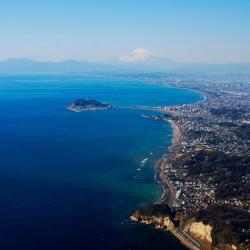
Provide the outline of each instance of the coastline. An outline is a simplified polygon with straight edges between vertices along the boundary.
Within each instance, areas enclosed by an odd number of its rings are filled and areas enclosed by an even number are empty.
[[[182,136],[182,132],[181,128],[179,124],[177,124],[177,122],[172,119],[168,118],[169,119],[163,119],[166,121],[171,125],[173,132],[172,143],[170,147],[174,147],[176,145],[180,142]]]
[[[156,203],[160,204],[165,202],[173,210],[174,199],[175,201],[176,192],[175,188],[164,177],[166,169],[168,169],[168,160],[171,160],[175,152],[174,151],[175,146],[179,144],[181,140],[183,134],[181,126],[174,120],[170,117],[171,118],[164,118],[163,121],[167,122],[171,127],[173,132],[172,141],[166,153],[156,162],[155,167],[155,181],[161,185],[163,189],[163,192],[160,198]],[[180,243],[189,249],[194,250],[199,250],[200,248],[196,242],[188,235],[184,232],[174,229],[167,229],[174,237],[180,241]],[[208,99],[208,96],[204,93],[198,90],[188,89],[194,92],[198,93],[203,97],[202,100],[189,104],[190,105],[200,104],[204,102]],[[170,111],[160,109],[158,111],[172,115]],[[157,225],[156,228],[160,228]],[[167,85],[169,87],[173,87],[168,85]],[[184,89],[186,88],[181,88]]]
[[[166,203],[173,211],[174,199],[175,201],[176,192],[175,188],[164,178],[165,172],[168,167],[168,160],[173,156],[174,152],[174,148],[181,140],[182,135],[182,131],[180,126],[177,122],[172,119],[168,118],[163,120],[169,123],[173,130],[172,144],[169,147],[168,152],[163,155],[155,164],[155,178],[156,182],[160,184],[163,188],[163,192],[160,198],[156,203],[161,204]],[[170,228],[166,229],[162,229],[169,232],[184,246],[191,250],[200,250],[199,244],[195,241],[185,232],[183,232],[175,228]],[[153,224],[155,223],[150,223],[146,220],[140,223],[144,224]],[[158,221],[155,225],[155,229],[162,228],[160,225],[157,225]],[[134,216],[130,216],[132,221],[138,222],[139,221],[132,217]]]
[[[168,150],[156,164],[155,166],[156,176],[157,177],[156,181],[162,185],[163,189],[163,193],[158,203],[167,203],[171,209],[173,209],[173,205],[176,194],[176,191],[172,185],[165,178],[161,178],[164,176],[166,170],[167,160],[172,158],[174,151],[175,146],[179,144],[181,141],[182,135],[182,129],[180,125],[174,120],[170,118],[163,119],[163,120],[169,123],[172,129],[173,133],[172,142],[168,149]],[[199,250],[200,248],[195,244],[194,243],[193,238],[191,241],[190,238],[186,234],[181,232],[174,229],[170,229],[172,230],[167,230],[181,242],[181,244],[192,250]],[[203,97],[202,100],[200,100],[191,104],[188,105],[191,105],[200,104],[206,101],[207,101],[208,97],[206,94],[200,91],[192,89],[188,89],[194,92],[198,93]],[[172,115],[171,112],[164,110],[166,111],[161,111],[163,112]],[[164,169],[163,164],[166,164]],[[183,89],[187,89],[188,88],[181,88]],[[167,85],[169,87],[173,87],[168,85]]]
[[[160,160],[157,161],[155,167],[155,179],[158,183],[162,185],[163,191],[162,195],[158,202],[161,203],[167,203],[172,209],[173,207],[174,199],[176,194],[176,190],[164,177],[166,169],[165,171],[164,169],[168,168],[168,160],[170,159],[173,152],[174,147],[180,142],[182,136],[182,132],[180,126],[173,120],[169,118],[168,119],[164,119],[164,121],[169,123],[171,126],[173,131],[172,142],[168,149],[168,152],[163,155]]]
[[[206,101],[208,97],[207,96],[203,91],[195,89],[193,89],[185,87],[177,86],[173,86],[170,84],[169,83],[157,82],[151,81],[155,83],[161,84],[168,87],[169,88],[182,89],[186,90],[191,91],[198,94],[202,96],[202,100],[196,101],[198,102],[191,103],[190,105],[202,103]]]

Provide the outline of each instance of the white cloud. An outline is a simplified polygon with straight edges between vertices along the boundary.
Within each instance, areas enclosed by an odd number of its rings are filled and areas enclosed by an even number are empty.
[[[130,62],[142,61],[145,60],[153,54],[147,49],[143,48],[138,48],[134,50],[128,55],[127,55],[120,57],[120,59],[121,61]]]

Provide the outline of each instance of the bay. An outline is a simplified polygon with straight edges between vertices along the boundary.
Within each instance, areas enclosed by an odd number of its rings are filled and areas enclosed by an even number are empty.
[[[201,95],[188,90],[172,88],[157,84],[108,76],[0,76],[0,249],[54,249],[185,249],[179,242],[166,232],[156,231],[152,227],[129,223],[128,218],[136,208],[147,202],[153,202],[160,198],[163,189],[154,180],[154,164],[167,150],[172,138],[172,130],[169,124],[143,118],[140,114],[155,114],[153,112],[119,108],[132,105],[177,105],[190,103],[201,100]],[[64,108],[76,98],[89,98],[114,105],[118,108],[99,112],[72,113]],[[141,161],[147,158],[146,164],[142,166]]]

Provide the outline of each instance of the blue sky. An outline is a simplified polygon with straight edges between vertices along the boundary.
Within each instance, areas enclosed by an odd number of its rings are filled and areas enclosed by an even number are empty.
[[[150,54],[179,61],[220,63],[221,62],[250,62],[250,0],[244,0],[132,0],[29,0],[0,0],[0,60],[15,57],[27,57],[39,60],[51,60],[55,61],[67,59],[88,60],[106,60],[129,56],[132,51],[137,48],[143,48]]]

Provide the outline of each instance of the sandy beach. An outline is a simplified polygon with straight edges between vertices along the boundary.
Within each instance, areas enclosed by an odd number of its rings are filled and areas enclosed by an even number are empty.
[[[168,156],[171,152],[172,148],[179,143],[182,136],[181,128],[180,127],[176,122],[171,119],[167,118],[169,119],[164,119],[164,121],[169,122],[173,130],[173,134],[172,143],[169,148],[170,153],[169,154],[165,154],[156,164],[155,168],[156,174],[156,181],[160,183],[162,185],[163,189],[163,193],[159,201],[160,202],[164,202],[168,203],[171,208],[173,205],[174,200],[176,192],[176,191],[173,186],[169,183],[165,177],[165,172],[168,168],[167,163],[168,165]]]
[[[172,145],[171,145],[172,147],[178,144],[180,141],[182,134],[180,126],[173,120],[171,119],[164,119],[166,122],[167,120],[168,124],[169,122],[173,130],[173,132]]]

